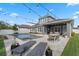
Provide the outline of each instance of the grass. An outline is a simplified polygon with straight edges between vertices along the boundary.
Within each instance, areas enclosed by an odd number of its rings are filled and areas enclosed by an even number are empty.
[[[79,56],[79,34],[76,34],[72,36],[66,46],[62,54],[62,56]]]
[[[0,38],[0,56],[5,56],[6,54],[5,46],[4,43],[3,39]]]

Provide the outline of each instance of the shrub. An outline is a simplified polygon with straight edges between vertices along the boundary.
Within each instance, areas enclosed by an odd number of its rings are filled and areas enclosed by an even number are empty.
[[[18,34],[18,32],[13,33],[16,34]]]
[[[48,47],[45,54],[47,56],[52,56],[52,49],[51,51],[50,47]]]
[[[76,34],[77,33],[73,32],[72,31],[71,36],[75,36]]]
[[[12,28],[13,30],[17,31],[18,29],[16,24],[14,24]]]
[[[0,35],[0,38],[3,39],[8,39],[6,36]]]

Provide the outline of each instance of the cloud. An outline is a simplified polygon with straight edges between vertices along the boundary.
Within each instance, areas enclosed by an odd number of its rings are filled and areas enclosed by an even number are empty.
[[[75,19],[79,18],[79,16],[77,15],[76,15],[71,18]]]
[[[15,24],[15,22],[11,20],[7,22],[11,25]]]
[[[4,12],[1,14],[5,15],[9,15],[9,13],[8,12]]]
[[[76,12],[72,14],[74,15],[70,18],[77,19],[79,18],[79,11],[76,11]]]
[[[3,10],[3,8],[0,8],[0,12],[4,11]]]
[[[54,10],[55,9],[51,9],[49,10],[50,12]]]
[[[73,14],[75,15],[79,15],[79,11],[78,11]]]
[[[79,4],[79,3],[67,3],[67,6],[74,6]]]
[[[20,15],[16,13],[12,13],[8,15],[14,17],[16,17]]]

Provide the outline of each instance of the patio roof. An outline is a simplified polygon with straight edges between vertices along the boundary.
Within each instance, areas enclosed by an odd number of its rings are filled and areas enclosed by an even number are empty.
[[[32,26],[33,27],[43,26],[48,25],[60,24],[65,23],[72,22],[74,20],[72,19],[58,19],[55,21],[53,21],[40,24],[39,23]]]
[[[26,28],[30,29],[32,27],[29,25],[18,25],[19,28]]]
[[[44,16],[39,18],[39,19],[50,18],[53,20],[57,20],[55,18],[50,15],[46,15]]]
[[[60,19],[56,20],[58,21],[48,22],[42,25],[48,25],[53,24],[51,25],[56,24],[67,23],[73,21],[72,19]]]

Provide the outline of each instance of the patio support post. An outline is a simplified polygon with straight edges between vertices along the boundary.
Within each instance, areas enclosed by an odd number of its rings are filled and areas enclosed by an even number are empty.
[[[71,35],[71,23],[67,23],[67,34],[69,38]]]

